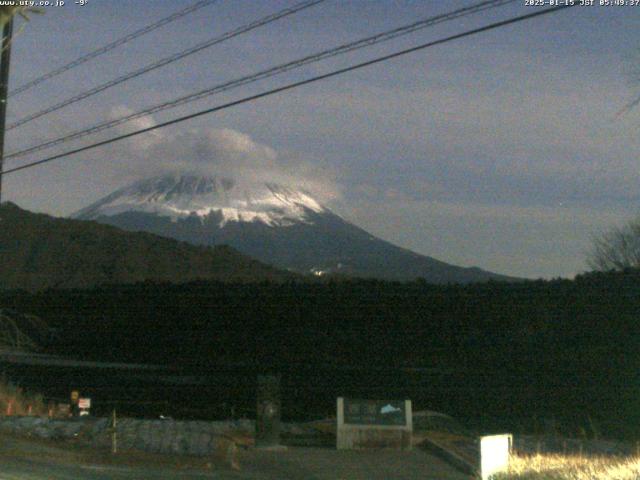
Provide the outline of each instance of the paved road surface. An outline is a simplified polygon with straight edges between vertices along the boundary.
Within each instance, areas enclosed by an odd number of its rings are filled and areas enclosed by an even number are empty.
[[[144,454],[120,455],[115,459],[105,452],[96,452],[75,446],[54,444],[9,437],[0,437],[0,480],[176,480],[180,479],[191,480],[209,479],[232,480],[384,480],[426,479],[441,480],[469,480],[468,476],[461,474],[439,459],[419,450],[408,452],[380,451],[357,452],[318,448],[292,448],[283,452],[276,452],[249,450],[240,452],[241,471],[234,471],[220,460],[163,457]]]

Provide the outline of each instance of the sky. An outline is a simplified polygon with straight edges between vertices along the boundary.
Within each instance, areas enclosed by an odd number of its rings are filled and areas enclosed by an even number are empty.
[[[253,176],[305,188],[335,213],[385,240],[443,261],[525,278],[572,277],[589,269],[586,260],[593,237],[638,215],[640,170],[638,166],[640,107],[619,116],[621,109],[640,96],[640,6],[591,6],[579,6],[430,48],[353,72],[248,103],[113,144],[8,175],[3,179],[3,198],[31,210],[63,217],[138,179],[170,171],[191,170],[216,175]],[[5,153],[11,152],[337,45],[476,3],[468,0],[329,0],[237,37],[7,132]],[[48,6],[18,23],[12,48],[10,90],[72,60],[196,2],[184,0],[89,0],[82,7],[69,0],[62,6]],[[8,100],[8,124],[136,69],[296,3],[290,0],[220,0]],[[373,46],[146,117],[99,134],[24,157],[5,160],[5,169],[21,164],[399,50],[542,8],[518,2],[441,24],[377,46]]]

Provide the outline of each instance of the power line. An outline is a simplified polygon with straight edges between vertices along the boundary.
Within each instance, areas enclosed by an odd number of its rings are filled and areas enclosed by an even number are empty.
[[[177,61],[215,45],[280,19],[321,3],[326,0],[306,0],[291,7],[262,18],[192,47],[116,78],[89,90],[75,95],[52,106],[25,117],[8,126],[6,130],[11,130],[53,112],[97,94],[110,88]]]
[[[22,156],[108,129],[117,126],[135,119],[205,98],[205,97],[274,76],[302,66],[346,53],[408,34],[420,29],[457,18],[491,8],[514,2],[516,0],[489,0],[445,14],[432,17],[401,27],[313,54],[294,61],[212,87],[120,118],[98,124],[88,128],[10,154],[5,158],[13,158]]]
[[[116,119],[101,123],[31,147],[9,154],[4,158],[14,158],[19,157],[111,128],[145,116],[199,100],[217,93],[226,91],[280,74],[303,66],[350,52],[379,43],[387,41],[416,31],[428,27],[468,15],[514,2],[516,0],[488,0],[467,7],[443,14],[427,18],[389,31],[385,31],[371,36],[312,54],[293,61],[211,87]]]
[[[155,30],[180,18],[218,1],[219,0],[201,0],[192,5],[176,12],[171,15],[127,35],[115,41],[82,56],[27,83],[11,91],[8,96],[18,95],[45,81],[61,74],[91,60],[154,30]]]
[[[49,157],[7,170],[0,175],[5,175],[46,163],[72,155],[93,149],[162,128],[249,102],[333,77],[349,72],[376,64],[411,53],[462,38],[502,27],[540,16],[570,8],[579,4],[568,4],[552,8],[541,10],[484,26],[461,33],[426,43],[367,61],[336,70],[331,72],[289,84],[227,103],[164,122],[160,124],[135,131]]]
[[[640,105],[640,97],[639,97],[634,100],[626,105],[616,113],[616,118],[617,118],[621,117],[629,112],[637,106]]]

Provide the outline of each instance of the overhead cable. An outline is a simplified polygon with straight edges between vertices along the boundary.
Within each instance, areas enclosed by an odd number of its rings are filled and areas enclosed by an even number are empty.
[[[187,15],[218,1],[219,0],[201,0],[192,5],[176,12],[171,15],[116,40],[106,45],[86,54],[64,65],[38,77],[9,92],[10,97],[26,91],[50,79],[87,62],[137,38],[172,22]]]
[[[11,130],[48,114],[95,95],[110,88],[177,61],[208,48],[255,29],[323,2],[324,0],[307,0],[279,11],[274,14],[267,16],[202,43],[123,75],[93,88],[75,95],[56,104],[22,118],[8,126],[6,130]]]
[[[413,23],[335,47],[249,75],[245,76],[175,99],[111,120],[97,124],[92,126],[28,148],[8,154],[4,158],[15,158],[58,145],[106,130],[133,120],[205,98],[212,95],[233,89],[320,61],[393,39],[434,25],[514,2],[516,0],[487,0],[476,4],[443,14],[426,18]]]
[[[462,38],[510,25],[534,18],[570,8],[578,4],[567,4],[560,6],[539,10],[528,14],[515,17],[433,41],[429,42],[347,67],[269,90],[237,100],[203,110],[167,121],[159,124],[88,145],[9,169],[0,175],[5,175],[30,168],[113,143],[195,118],[210,114],[252,101],[340,75],[349,72],[432,47],[450,42]]]

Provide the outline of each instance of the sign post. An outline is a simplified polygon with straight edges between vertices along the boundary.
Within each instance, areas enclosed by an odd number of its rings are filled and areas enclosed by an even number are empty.
[[[71,416],[75,417],[79,416],[79,410],[78,403],[80,395],[80,392],[77,390],[73,390],[70,394],[70,410]]]

